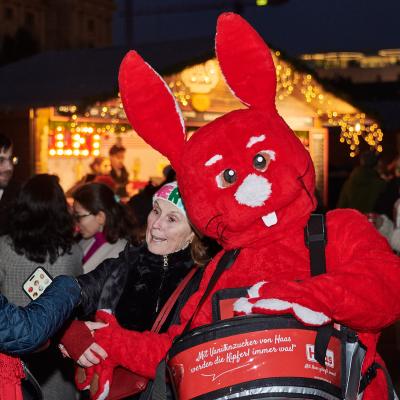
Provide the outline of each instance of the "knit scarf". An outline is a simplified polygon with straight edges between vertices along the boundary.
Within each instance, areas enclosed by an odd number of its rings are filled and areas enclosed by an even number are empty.
[[[23,368],[19,358],[0,353],[0,400],[22,400],[21,381],[25,376]]]
[[[101,246],[107,242],[102,232],[97,232],[94,237],[94,241],[86,253],[83,258],[83,263],[86,263],[90,258]]]

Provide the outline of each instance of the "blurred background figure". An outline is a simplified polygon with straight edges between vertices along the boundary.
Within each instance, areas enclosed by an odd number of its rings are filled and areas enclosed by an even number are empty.
[[[125,247],[130,240],[132,235],[134,226],[133,221],[126,206],[119,203],[116,199],[113,191],[107,186],[101,183],[94,182],[82,186],[73,193],[73,214],[79,233],[80,240],[79,243],[84,253],[83,260],[83,267],[84,273],[90,272],[94,269],[104,260],[108,258],[116,258]]]
[[[107,186],[115,193],[116,193],[117,187],[117,185],[114,180],[110,175],[99,175],[94,178],[93,183],[99,183],[103,184]],[[120,197],[117,194],[118,198]]]
[[[338,208],[353,208],[358,210],[363,213],[370,213],[374,211],[375,204],[378,198],[385,188],[386,183],[379,175],[376,169],[378,158],[374,152],[368,151],[367,152],[361,153],[359,157],[359,165],[354,168],[349,177],[345,182],[342,188],[337,205]]]
[[[392,171],[391,177],[388,180],[385,188],[378,198],[374,208],[375,212],[378,216],[376,225],[378,229],[388,240],[393,250],[400,254],[400,157],[397,157],[389,166],[389,171]]]
[[[101,177],[110,177],[111,168],[111,164],[109,158],[105,157],[95,157],[93,161],[89,164],[91,171],[84,176],[69,189],[66,193],[66,197],[71,197],[74,191],[79,187],[87,183],[92,182],[96,180]],[[109,186],[114,184],[113,180],[109,178]]]
[[[390,179],[388,180],[384,190],[382,192],[378,198],[375,207],[375,212],[381,214],[385,215],[392,220],[395,221],[394,214],[394,206],[396,202],[400,197],[400,159],[398,156],[393,164],[393,173]]]
[[[14,165],[15,166],[19,160],[13,154],[13,145],[11,140],[4,134],[0,133],[0,234],[4,233],[5,221],[7,215],[11,204],[15,199],[19,190],[20,186],[13,178]]]
[[[92,172],[91,174],[87,174],[85,183],[87,183],[92,181],[97,177],[95,176],[104,175],[109,175],[111,171],[111,164],[110,160],[106,157],[96,157],[90,165]]]
[[[7,235],[0,236],[0,289],[2,294],[8,297],[9,301],[21,306],[27,305],[31,299],[22,291],[22,284],[38,266],[44,267],[53,277],[60,275],[78,275],[82,273],[82,252],[79,246],[74,243],[74,229],[73,220],[67,204],[65,196],[56,176],[45,174],[40,174],[31,178],[23,185],[7,218]],[[69,400],[74,398],[76,392],[73,383],[73,377],[56,347],[51,346],[45,350],[26,357],[25,361],[42,387],[45,399],[52,400]]]
[[[124,161],[126,150],[122,145],[116,144],[110,148],[109,153],[110,160],[111,164],[111,170],[110,174],[116,184],[116,188],[115,192],[120,198],[124,198],[128,197],[126,186],[129,181],[129,175],[124,165]]]
[[[135,195],[131,197],[127,204],[131,210],[135,219],[136,226],[139,230],[144,229],[147,223],[147,217],[152,209],[153,205],[153,196],[164,184],[172,182],[176,180],[176,174],[173,168],[168,164],[163,170],[163,174],[164,180],[158,185],[154,185],[151,179],[144,188],[140,192]]]

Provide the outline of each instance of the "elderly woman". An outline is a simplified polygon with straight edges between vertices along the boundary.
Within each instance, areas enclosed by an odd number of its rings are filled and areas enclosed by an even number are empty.
[[[179,284],[195,264],[201,265],[206,263],[206,251],[199,238],[191,226],[186,214],[176,183],[172,182],[161,187],[153,196],[153,207],[149,214],[144,242],[140,245],[128,247],[118,258],[106,260],[93,271],[78,278],[82,288],[81,313],[86,318],[90,317],[99,309],[108,309],[112,311],[120,325],[130,330],[142,331],[150,330],[159,312]],[[76,321],[63,337],[64,354],[68,354],[82,366],[89,367],[100,362],[99,357],[106,358],[106,350],[95,343],[90,331],[95,325]],[[191,283],[194,291],[199,281],[201,273],[197,273]],[[167,329],[173,318],[168,318],[161,331]],[[189,287],[184,297],[188,297],[192,291]]]

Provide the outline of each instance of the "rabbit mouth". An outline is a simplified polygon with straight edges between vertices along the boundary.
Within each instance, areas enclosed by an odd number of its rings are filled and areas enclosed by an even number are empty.
[[[268,227],[270,227],[274,225],[278,222],[277,218],[277,214],[275,212],[271,212],[264,216],[262,218],[263,223]]]

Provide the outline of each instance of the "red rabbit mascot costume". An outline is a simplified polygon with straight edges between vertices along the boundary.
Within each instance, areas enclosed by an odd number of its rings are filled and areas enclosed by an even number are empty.
[[[181,312],[181,325],[171,327],[167,334],[141,333],[120,328],[112,317],[100,313],[99,317],[111,322],[109,326],[95,332],[96,341],[104,345],[109,356],[97,369],[102,383],[100,391],[105,397],[113,365],[122,365],[141,375],[154,377],[156,367],[170,347],[174,337],[180,333],[196,307],[224,251],[240,248],[240,253],[231,267],[224,272],[192,322],[192,328],[212,322],[211,298],[213,293],[223,288],[250,287],[248,298],[241,298],[235,305],[237,313],[291,314],[306,325],[321,325],[334,321],[356,330],[361,341],[368,349],[362,368],[364,372],[378,357],[376,346],[380,331],[400,317],[400,264],[387,243],[363,215],[351,209],[330,211],[326,217],[328,239],[326,247],[326,274],[310,277],[310,256],[304,240],[304,229],[316,203],[314,196],[314,168],[308,152],[277,112],[275,104],[276,74],[269,48],[253,28],[237,14],[227,13],[219,17],[216,38],[216,55],[227,84],[247,108],[233,111],[200,128],[188,140],[180,111],[166,84],[136,52],[129,52],[122,63],[119,78],[121,95],[127,116],[136,132],[158,151],[167,156],[177,173],[181,193],[191,220],[198,229],[219,242],[223,249],[206,268],[199,290],[191,298]],[[386,399],[388,392],[383,372],[379,370],[364,392],[364,400]]]

